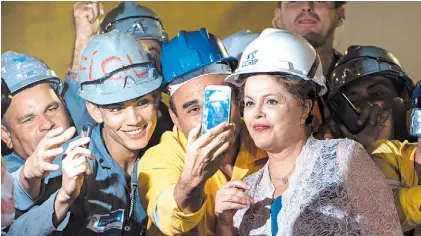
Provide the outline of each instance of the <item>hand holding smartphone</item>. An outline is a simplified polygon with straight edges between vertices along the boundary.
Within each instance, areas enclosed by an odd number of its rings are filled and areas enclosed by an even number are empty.
[[[331,113],[336,121],[342,124],[353,134],[359,133],[364,127],[364,125],[358,125],[357,122],[359,119],[360,114],[355,107],[347,97],[344,93],[338,93],[329,99],[327,104]]]
[[[230,121],[231,97],[232,92],[231,87],[227,86],[219,85],[211,85],[205,87],[204,93],[203,104],[203,109],[201,121],[201,136],[207,132],[211,129],[222,123]]]

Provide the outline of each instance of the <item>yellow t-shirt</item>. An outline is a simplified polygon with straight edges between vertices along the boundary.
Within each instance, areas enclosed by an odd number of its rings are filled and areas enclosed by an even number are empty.
[[[416,227],[416,232],[421,234],[421,186],[418,182],[418,177],[414,167],[415,152],[417,145],[416,143],[408,143],[408,141],[401,142],[397,140],[381,140],[372,144],[368,151],[377,165],[381,169],[393,190],[395,201],[403,231],[407,231]]]
[[[191,214],[184,214],[178,207],[173,196],[174,188],[182,172],[184,165],[186,152],[187,140],[183,133],[174,126],[173,131],[168,131],[164,133],[159,144],[149,149],[143,156],[138,165],[139,195],[141,200],[142,206],[147,206],[148,222],[148,228],[147,235],[176,235],[188,232],[188,235],[214,235],[216,228],[216,219],[214,211],[216,192],[220,187],[228,182],[224,174],[218,170],[205,184],[205,200],[202,206],[198,211]],[[267,160],[265,152],[256,148],[255,144],[249,135],[244,123],[240,134],[241,142],[241,146],[233,169],[232,180],[238,180],[257,171],[263,167]]]

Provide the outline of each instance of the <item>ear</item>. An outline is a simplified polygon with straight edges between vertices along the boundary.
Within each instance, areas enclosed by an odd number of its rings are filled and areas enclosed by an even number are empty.
[[[279,29],[283,28],[280,26],[282,26],[282,22],[281,19],[282,21],[281,15],[282,17],[282,12],[280,8],[276,7],[274,11],[274,19],[272,21],[272,26],[276,28],[281,28]]]
[[[99,107],[94,104],[87,101],[86,104],[87,109],[90,115],[98,124],[103,123],[103,118],[100,112]]]
[[[172,121],[177,127],[179,130],[182,130],[180,126],[178,117],[177,116],[172,110],[173,109],[169,109],[169,113]]]
[[[309,116],[312,109],[313,103],[313,101],[309,99],[307,99],[303,101],[302,108],[302,113],[300,117],[300,123],[304,125],[308,116]]]
[[[2,141],[6,144],[9,149],[13,149],[12,138],[11,140],[11,135],[7,127],[3,125],[1,125],[1,137]]]
[[[337,27],[342,26],[344,24],[345,16],[345,8],[343,7],[339,7],[336,11],[336,16],[338,19],[336,26]]]

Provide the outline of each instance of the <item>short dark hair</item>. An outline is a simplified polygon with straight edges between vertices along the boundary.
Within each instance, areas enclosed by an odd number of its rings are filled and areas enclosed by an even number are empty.
[[[172,112],[177,116],[177,112],[174,104],[173,98],[171,95],[169,101],[169,106]]]

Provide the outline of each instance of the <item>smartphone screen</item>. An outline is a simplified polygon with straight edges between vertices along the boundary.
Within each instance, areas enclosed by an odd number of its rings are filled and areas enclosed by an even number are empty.
[[[201,136],[207,132],[211,129],[220,124],[224,122],[229,122],[230,117],[231,99],[231,89],[229,86],[217,85],[205,86],[203,105],[203,109],[201,121]]]

